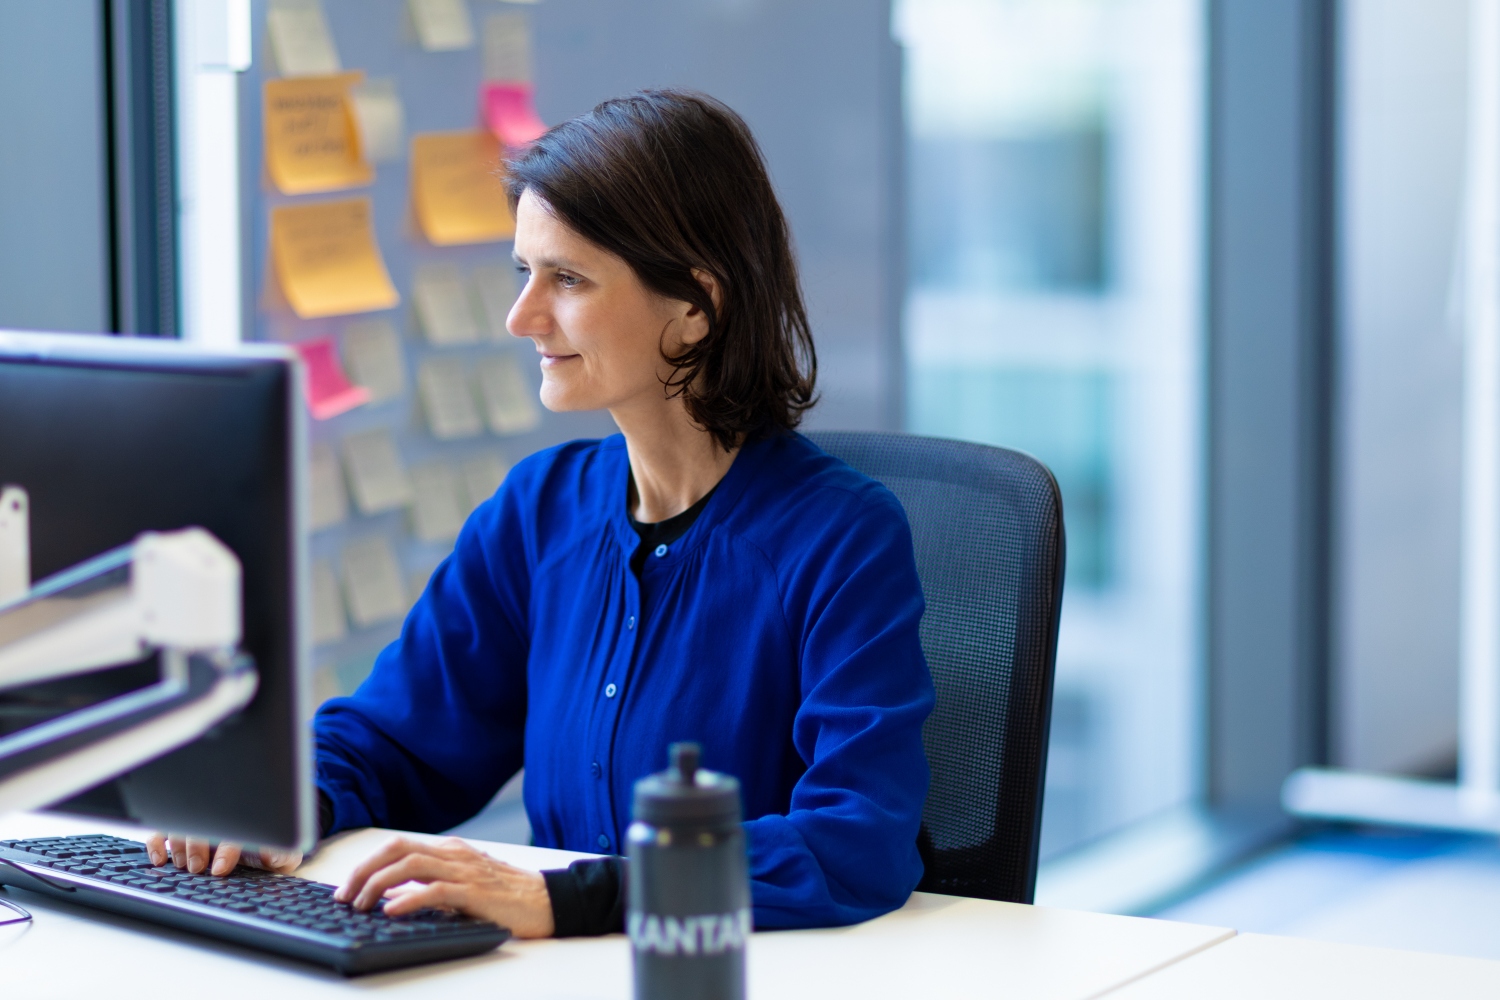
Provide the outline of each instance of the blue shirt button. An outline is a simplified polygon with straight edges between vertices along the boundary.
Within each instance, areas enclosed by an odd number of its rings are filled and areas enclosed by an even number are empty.
[[[618,689],[614,683],[610,683],[606,687],[604,691],[606,698],[613,698],[616,694]]]
[[[664,557],[668,551],[668,546],[664,544],[659,544],[654,551],[654,554],[658,557]]]
[[[636,618],[634,615],[630,615],[627,619],[627,629],[633,629],[636,622]]]
[[[597,838],[597,843],[601,849],[608,849],[609,845],[609,838],[604,834],[600,834]]]
[[[602,768],[599,762],[595,761],[591,763],[590,767],[592,775],[597,778],[601,777],[602,773]]]

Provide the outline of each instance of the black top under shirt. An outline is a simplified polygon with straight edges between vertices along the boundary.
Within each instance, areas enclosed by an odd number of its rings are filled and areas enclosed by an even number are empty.
[[[543,871],[554,915],[554,937],[599,935],[623,931],[625,903],[624,880],[624,859],[618,855],[575,862],[565,869]],[[713,495],[716,486],[685,511],[661,522],[641,523],[630,514],[630,524],[641,539],[630,559],[630,569],[639,580],[646,559],[653,554],[661,555],[690,529]],[[320,789],[318,796],[321,829],[325,834],[333,823],[332,804]],[[631,505],[635,491],[632,478],[626,505]]]

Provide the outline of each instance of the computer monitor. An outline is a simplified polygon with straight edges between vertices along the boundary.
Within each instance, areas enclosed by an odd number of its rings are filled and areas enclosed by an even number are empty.
[[[253,702],[203,737],[69,803],[69,809],[119,815],[165,830],[271,846],[308,848],[317,836],[309,733],[307,570],[304,486],[306,428],[295,352],[273,345],[248,345],[233,351],[211,352],[173,341],[107,336],[0,332],[0,484],[19,485],[29,493],[31,576],[35,582],[132,541],[143,532],[202,527],[228,546],[242,563],[243,650],[252,657],[260,679]],[[45,691],[0,692],[0,732],[37,722],[59,696],[72,707],[155,679],[146,661],[55,684]]]

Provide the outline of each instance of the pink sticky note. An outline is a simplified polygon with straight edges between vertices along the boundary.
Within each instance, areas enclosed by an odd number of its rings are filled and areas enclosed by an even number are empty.
[[[371,401],[369,390],[349,382],[339,362],[335,340],[330,336],[293,345],[304,361],[306,371],[305,391],[311,414],[316,419],[325,420]]]
[[[490,82],[483,85],[482,102],[485,121],[491,133],[507,147],[518,148],[539,138],[548,129],[535,112],[532,85],[524,82]]]

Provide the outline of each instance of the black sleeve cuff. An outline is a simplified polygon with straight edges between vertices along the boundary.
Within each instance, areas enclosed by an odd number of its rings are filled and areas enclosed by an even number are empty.
[[[334,822],[334,812],[332,803],[329,796],[320,788],[317,789],[319,832],[320,839],[325,838],[329,835]]]
[[[592,936],[623,932],[625,904],[625,862],[623,857],[611,856],[574,862],[567,869],[542,871],[552,905],[555,937]]]

